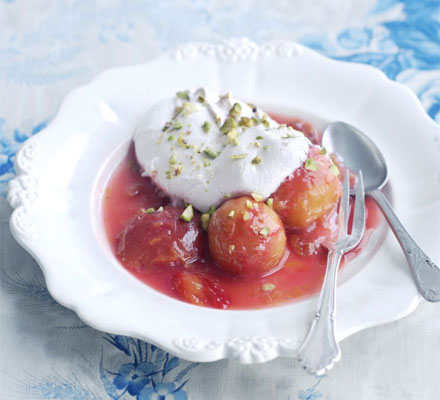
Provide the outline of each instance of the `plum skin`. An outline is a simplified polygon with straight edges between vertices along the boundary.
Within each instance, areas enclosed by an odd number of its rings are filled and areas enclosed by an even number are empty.
[[[195,216],[191,222],[184,222],[180,218],[184,208],[165,206],[161,212],[157,211],[150,214],[146,213],[139,215],[120,233],[117,254],[123,263],[129,267],[137,269],[143,269],[152,266],[168,265],[173,266],[188,264],[202,258],[206,247],[206,235],[202,229],[199,216]]]
[[[334,209],[338,202],[341,195],[341,185],[338,177],[331,171],[332,162],[328,156],[319,153],[316,149],[312,149],[310,156],[315,162],[316,170],[307,169],[304,165],[294,171],[293,175],[285,180],[279,187],[273,195],[273,206],[275,210],[280,216],[287,229],[302,229],[307,227],[317,220],[327,215]]]
[[[239,198],[228,200],[219,208],[215,211],[210,220],[208,228],[208,244],[211,257],[222,270],[235,276],[250,276],[264,274],[275,268],[286,251],[286,234],[285,229],[278,215],[268,206],[261,202],[256,202],[252,197],[244,196]]]

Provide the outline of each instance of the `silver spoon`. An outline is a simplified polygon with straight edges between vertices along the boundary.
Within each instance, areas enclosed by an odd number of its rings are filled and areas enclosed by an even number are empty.
[[[352,126],[342,122],[335,122],[328,125],[323,133],[322,144],[328,151],[339,154],[343,159],[346,166],[351,170],[355,171],[362,170],[364,179],[365,193],[374,199],[382,210],[403,250],[407,258],[415,282],[420,292],[425,299],[431,302],[440,301],[440,270],[421,249],[412,238],[399,220],[390,204],[380,190],[386,184],[388,177],[387,165],[384,158],[372,140],[360,131]]]

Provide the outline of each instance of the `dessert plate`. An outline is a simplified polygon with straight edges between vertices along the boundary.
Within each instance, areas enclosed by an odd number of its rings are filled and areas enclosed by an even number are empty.
[[[244,38],[216,44],[190,43],[179,47],[146,64],[109,70],[101,74],[88,84],[73,91],[63,102],[57,115],[47,128],[27,141],[16,155],[17,177],[10,182],[8,199],[13,209],[10,224],[14,237],[39,263],[44,273],[49,291],[58,302],[73,310],[88,324],[103,331],[140,338],[161,347],[182,358],[197,361],[210,361],[232,357],[243,363],[265,362],[280,356],[294,357],[313,317],[316,298],[262,310],[227,311],[199,307],[172,299],[143,284],[122,267],[111,252],[102,224],[101,203],[105,185],[111,173],[126,153],[134,130],[142,114],[153,103],[182,89],[205,86],[221,92],[233,91],[236,96],[256,103],[266,111],[303,117],[321,128],[330,121],[341,120],[358,127],[378,144],[389,164],[390,182],[388,189],[395,209],[407,228],[433,260],[439,260],[440,214],[440,165],[439,128],[425,113],[416,97],[409,89],[388,79],[377,69],[364,65],[331,60],[293,42],[272,42],[258,45]],[[399,245],[383,224],[372,237],[363,253],[343,271],[338,297],[337,339],[341,340],[362,329],[401,318],[414,310],[420,300]]]

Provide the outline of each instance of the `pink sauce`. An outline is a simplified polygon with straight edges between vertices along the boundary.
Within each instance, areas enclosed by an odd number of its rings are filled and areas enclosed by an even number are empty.
[[[288,247],[280,269],[266,276],[240,277],[231,276],[221,271],[210,257],[208,249],[205,251],[203,259],[184,265],[165,265],[133,268],[123,262],[118,254],[119,238],[121,233],[133,220],[141,209],[156,208],[169,204],[168,199],[159,193],[150,179],[142,177],[132,148],[113,174],[106,188],[103,203],[103,215],[106,231],[112,248],[121,265],[143,282],[161,292],[179,300],[190,301],[182,283],[182,276],[198,276],[197,286],[207,290],[211,299],[200,305],[226,309],[259,309],[305,298],[319,291],[324,277],[327,257],[327,249],[321,245],[314,254],[307,254],[295,247],[294,243],[307,241],[307,238],[328,235],[329,228],[333,227],[336,215],[329,217],[327,221],[310,233],[306,229],[288,233]],[[360,245],[345,256],[342,265],[353,259],[365,247],[372,232],[380,224],[381,215],[377,206],[371,199],[366,198],[367,215],[366,233]],[[279,122],[288,124],[302,131],[314,141],[319,140],[319,132],[311,125],[298,119],[271,116]],[[204,230],[202,240],[207,240]],[[274,288],[267,291],[268,285]]]

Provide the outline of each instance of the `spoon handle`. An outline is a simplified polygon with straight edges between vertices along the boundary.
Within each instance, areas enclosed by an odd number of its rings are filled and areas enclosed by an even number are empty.
[[[440,270],[419,247],[406,230],[398,218],[390,204],[380,190],[375,190],[368,193],[375,200],[382,210],[391,227],[403,250],[409,263],[410,269],[416,284],[421,294],[427,301],[434,302],[440,301]]]

